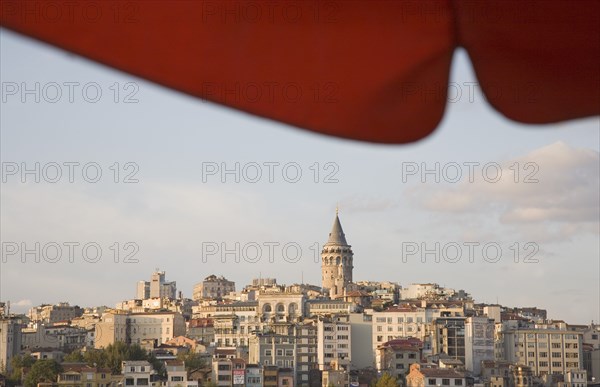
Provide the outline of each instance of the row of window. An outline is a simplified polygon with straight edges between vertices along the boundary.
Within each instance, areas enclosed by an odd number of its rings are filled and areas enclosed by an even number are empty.
[[[429,380],[428,378],[428,385],[433,386],[437,385],[437,379],[430,378]],[[442,385],[447,386],[451,385],[450,379],[445,378],[443,379],[442,380]],[[454,379],[454,384],[455,386],[459,386],[463,385],[463,383],[462,379]]]
[[[423,317],[397,317],[395,321],[399,324],[404,323],[412,323],[414,322],[419,323],[423,323],[425,320]],[[394,318],[392,317],[376,317],[376,323],[384,323],[393,324],[394,322]],[[432,316],[425,319],[427,320],[425,321],[430,324],[433,320]]]
[[[285,352],[284,352],[284,349],[276,349],[275,354],[276,352],[276,356],[284,356],[284,353],[285,353],[285,356],[294,356],[293,350],[291,349],[285,349]],[[273,351],[271,350],[273,349],[265,349],[264,352],[265,356],[272,356]]]
[[[407,332],[413,332],[418,330],[413,327],[414,326],[408,326],[406,329]],[[403,332],[404,331],[404,327],[402,325],[398,325],[397,327],[397,331],[399,332]],[[383,330],[383,326],[379,325],[375,327],[377,332],[382,332]],[[393,326],[389,326],[388,324],[387,329],[388,332],[392,332],[394,331]]]

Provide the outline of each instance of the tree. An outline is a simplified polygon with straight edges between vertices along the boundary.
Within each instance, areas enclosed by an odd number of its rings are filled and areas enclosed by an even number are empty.
[[[85,360],[84,356],[81,352],[81,351],[76,350],[64,356],[63,362],[85,362]]]
[[[381,377],[377,379],[373,385],[375,386],[373,387],[395,387],[399,386],[397,378],[392,376],[386,372],[381,376]]]
[[[37,360],[32,366],[30,370],[27,374],[24,381],[25,387],[35,387],[39,383],[44,381],[49,382],[56,382],[57,377],[60,372],[62,372],[62,368],[59,363],[52,359],[44,359],[40,360]]]
[[[30,356],[26,355],[17,355],[11,358],[11,363],[12,371],[7,375],[7,379],[8,385],[13,386],[22,385],[22,372],[23,368],[29,368],[35,363],[36,359]]]
[[[178,360],[184,361],[186,370],[188,374],[193,370],[200,368],[205,366],[205,362],[201,355],[197,353],[191,352],[186,353],[182,352],[177,355]]]

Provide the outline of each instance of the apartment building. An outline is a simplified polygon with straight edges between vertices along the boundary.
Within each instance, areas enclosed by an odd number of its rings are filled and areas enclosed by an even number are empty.
[[[46,304],[34,307],[29,310],[28,316],[32,322],[40,322],[48,324],[51,324],[63,321],[68,321],[81,316],[84,312],[84,310],[78,306],[72,306],[67,302],[63,302],[53,305],[48,305]]]
[[[155,373],[151,364],[147,361],[122,361],[121,371],[123,376],[122,386],[159,386],[155,379]]]
[[[11,361],[12,357],[20,353],[21,349],[21,330],[23,326],[20,320],[11,318],[0,318],[0,373],[11,370]]]
[[[352,360],[352,327],[349,319],[349,315],[345,315],[329,316],[325,317],[321,315],[317,320],[317,357],[319,369],[324,370],[331,369],[333,363],[345,366],[349,365]]]
[[[150,340],[154,341],[155,345],[160,345],[170,340],[174,337],[185,335],[186,329],[185,321],[182,315],[177,312],[133,313],[115,310],[103,314],[100,322],[96,324],[95,331],[95,348],[103,348],[116,341],[120,341],[130,344],[146,342]]]
[[[117,387],[120,383],[120,377],[112,375],[110,368],[91,367],[84,363],[63,363],[62,366],[63,370],[58,375],[56,384],[60,387]]]
[[[444,316],[464,316],[464,307],[462,303],[458,302],[436,302],[419,301],[414,303],[403,304],[380,311],[373,311],[372,316],[372,355],[374,359],[379,345],[396,338],[407,337],[415,337],[423,341],[423,356],[436,353],[432,341],[432,322],[437,319]]]
[[[440,318],[436,318],[432,324],[432,334],[433,353],[436,354],[444,353],[450,357],[460,361],[464,366],[466,362],[466,346],[465,333],[466,317],[442,317]]]
[[[376,363],[376,368],[378,372],[386,372],[394,376],[402,376],[409,372],[411,363],[421,363],[423,342],[416,338],[402,338],[389,341],[382,344],[377,348]]]
[[[480,375],[481,371],[481,361],[494,360],[494,334],[495,324],[493,318],[483,317],[468,317],[465,321],[465,360],[464,364],[467,371],[471,372],[475,375]]]
[[[430,368],[424,367],[417,363],[410,365],[410,370],[406,377],[406,387],[413,387],[436,386],[466,386],[466,379],[465,374],[451,369]]]
[[[502,358],[512,363],[523,364],[531,368],[534,375],[539,376],[558,374],[565,374],[569,371],[575,371],[582,370],[582,333],[568,330],[565,323],[557,326],[539,325],[519,327],[514,323],[505,323],[496,325],[496,358]]]
[[[196,300],[211,299],[220,299],[222,298],[231,292],[235,292],[235,282],[228,280],[222,276],[210,275],[204,279],[201,283],[199,283],[194,286],[192,299]]]

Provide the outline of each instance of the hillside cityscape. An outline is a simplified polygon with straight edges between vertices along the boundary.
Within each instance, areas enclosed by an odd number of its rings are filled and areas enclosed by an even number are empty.
[[[592,321],[587,325],[570,324],[568,320],[549,320],[546,310],[533,306],[510,306],[476,302],[476,295],[431,283],[400,284],[388,281],[356,281],[353,277],[354,257],[336,210],[332,228],[321,252],[321,285],[303,283],[288,285],[278,283],[277,278],[256,278],[242,288],[222,275],[210,275],[194,286],[191,298],[186,298],[166,272],[157,269],[150,277],[135,284],[135,297],[111,306],[81,307],[64,302],[34,306],[25,314],[11,313],[9,300],[0,303],[0,386],[81,387],[151,386],[176,387],[231,386],[477,386],[494,387],[517,386],[559,386],[580,387],[600,385],[600,326]]]

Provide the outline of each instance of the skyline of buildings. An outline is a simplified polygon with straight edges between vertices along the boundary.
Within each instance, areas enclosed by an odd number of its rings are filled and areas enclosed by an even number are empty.
[[[180,363],[169,363],[182,350],[201,354],[210,366],[201,380],[211,380],[220,386],[253,385],[261,386],[276,385],[314,386],[343,385],[351,380],[369,380],[387,373],[402,379],[407,387],[424,385],[489,386],[499,380],[507,384],[557,386],[576,380],[572,386],[585,387],[600,370],[594,364],[600,357],[600,324],[579,325],[547,318],[547,311],[533,306],[513,307],[477,302],[476,295],[431,283],[416,283],[403,286],[389,281],[353,281],[354,257],[336,210],[332,227],[321,253],[321,284],[279,284],[276,278],[256,278],[240,289],[224,276],[210,275],[194,286],[193,298],[186,298],[164,271],[156,270],[148,280],[135,282],[134,298],[124,300],[111,307],[80,308],[67,302],[31,307],[26,316],[11,314],[7,303],[1,303],[0,362],[6,367],[17,354],[26,353],[33,357],[61,361],[67,353],[84,348],[103,349],[114,343],[136,344],[160,356],[169,371],[166,383],[181,382],[189,387],[202,385],[189,380]],[[145,365],[133,362],[122,371],[124,380],[150,379],[159,377]]]

